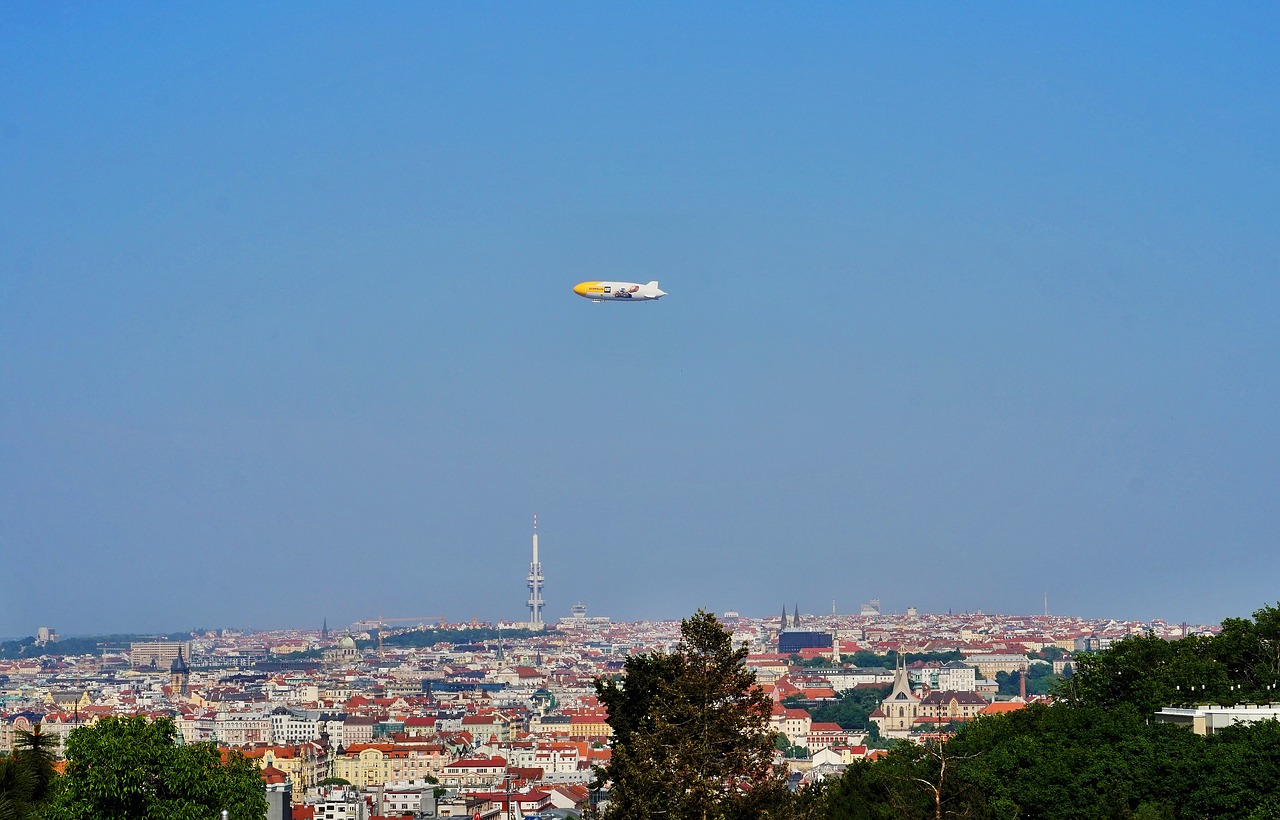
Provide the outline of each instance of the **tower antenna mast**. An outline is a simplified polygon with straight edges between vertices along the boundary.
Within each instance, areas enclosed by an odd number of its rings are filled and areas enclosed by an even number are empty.
[[[539,551],[536,512],[533,517],[532,552],[532,559],[527,580],[530,593],[528,600],[529,616],[530,629],[537,630],[543,629],[543,606],[542,587],[544,578],[539,557]]]

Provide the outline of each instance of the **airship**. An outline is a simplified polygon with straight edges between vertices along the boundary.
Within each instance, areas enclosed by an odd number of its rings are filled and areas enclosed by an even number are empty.
[[[654,280],[642,285],[637,283],[602,281],[590,281],[577,284],[574,288],[575,293],[596,302],[613,301],[643,301],[659,299],[667,294],[658,288],[658,281]]]

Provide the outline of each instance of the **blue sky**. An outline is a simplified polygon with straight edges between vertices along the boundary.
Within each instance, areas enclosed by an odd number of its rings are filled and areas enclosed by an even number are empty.
[[[578,602],[619,619],[684,617],[696,609],[847,611],[876,596],[886,609],[1040,611],[1085,615],[1213,621],[1277,602],[1280,441],[1276,431],[1280,230],[1280,11],[1272,4],[814,4],[801,11],[774,4],[140,4],[9,4],[0,10],[0,545],[6,569],[0,635],[179,629],[198,626],[335,626],[370,615],[523,618],[531,514],[539,513],[549,617]],[[671,295],[657,304],[593,305],[570,291],[578,280],[658,280]]]

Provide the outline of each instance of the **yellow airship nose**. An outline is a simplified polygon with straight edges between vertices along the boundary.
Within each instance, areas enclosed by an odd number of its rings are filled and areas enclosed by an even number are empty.
[[[575,285],[573,289],[575,293],[581,296],[587,296],[588,294],[589,282],[583,282]]]

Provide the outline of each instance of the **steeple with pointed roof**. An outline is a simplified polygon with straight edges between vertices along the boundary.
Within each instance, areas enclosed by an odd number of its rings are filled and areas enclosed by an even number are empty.
[[[170,666],[171,684],[171,692],[173,697],[187,697],[188,689],[190,670],[184,659],[182,650],[180,646],[177,654]]]
[[[786,631],[788,628],[787,613],[786,613],[785,604],[782,609],[780,624],[780,631]]]
[[[921,699],[912,692],[904,654],[899,654],[895,661],[894,680],[893,687],[881,704],[870,716],[879,726],[882,736],[888,737],[905,738],[909,736],[914,722],[918,715]]]

